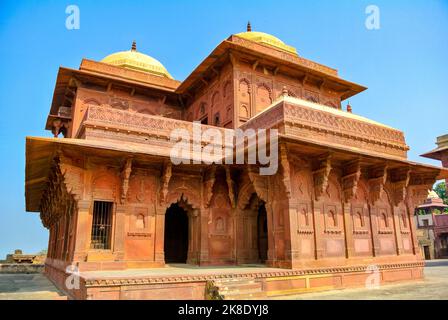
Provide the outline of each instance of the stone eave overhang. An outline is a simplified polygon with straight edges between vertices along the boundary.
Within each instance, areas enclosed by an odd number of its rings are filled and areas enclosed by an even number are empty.
[[[138,157],[157,162],[163,163],[170,160],[170,147],[162,148],[158,145],[150,145],[146,144],[114,142],[101,140],[67,139],[32,137],[26,137],[25,195],[26,201],[26,211],[39,213],[41,197],[46,187],[53,160],[62,149],[66,148],[78,154],[90,154],[113,159],[133,157]],[[389,168],[409,167],[412,173],[435,176],[439,179],[448,178],[448,169],[425,164],[418,163],[397,157],[372,152],[368,152],[348,147],[336,146],[323,142],[317,142],[307,138],[279,134],[279,142],[299,147],[306,145],[312,146],[322,153],[332,152],[334,159],[351,157],[361,159],[364,164],[374,165],[387,164]]]
[[[442,159],[442,152],[448,152],[448,146],[442,146],[431,151],[423,154],[420,156],[432,159],[441,161]]]
[[[343,101],[344,100],[367,89],[366,87],[360,85],[343,79],[339,77],[336,70],[317,63],[272,47],[258,43],[232,35],[226,40],[220,43],[194,70],[180,85],[175,91],[180,94],[186,94],[202,78],[204,74],[227,54],[234,51],[248,54],[261,59],[268,60],[272,63],[283,66],[309,74],[322,79],[330,83],[332,82],[348,89],[342,96]]]
[[[58,108],[64,104],[66,91],[70,84],[75,79],[82,82],[82,79],[88,79],[92,83],[96,83],[102,85],[105,83],[115,83],[122,86],[134,87],[144,89],[155,90],[165,94],[171,94],[176,95],[175,90],[180,83],[179,81],[160,77],[133,70],[129,70],[99,62],[83,59],[81,66],[82,70],[73,69],[64,67],[59,67],[50,112],[47,118],[45,129],[52,130],[52,119],[61,118],[58,114]],[[138,74],[146,81],[132,79],[131,77],[121,76],[111,72],[106,72],[106,70],[112,70],[112,69],[130,74]]]

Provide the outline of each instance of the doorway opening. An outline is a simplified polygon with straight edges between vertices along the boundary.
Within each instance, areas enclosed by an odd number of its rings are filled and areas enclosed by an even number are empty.
[[[267,215],[265,205],[263,202],[258,208],[257,223],[258,247],[258,251],[259,259],[261,263],[265,263],[267,259],[268,245],[267,219]]]
[[[431,259],[430,254],[430,248],[431,247],[427,246],[422,247],[424,248],[424,256],[425,260],[429,260]]]
[[[189,221],[186,210],[182,209],[177,203],[171,205],[167,210],[165,217],[164,249],[165,255],[165,263],[187,263],[188,247],[188,239]]]

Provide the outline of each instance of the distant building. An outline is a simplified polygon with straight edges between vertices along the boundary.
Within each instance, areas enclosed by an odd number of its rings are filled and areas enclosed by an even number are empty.
[[[448,206],[444,204],[442,199],[433,191],[430,191],[427,198],[424,203],[416,208],[416,214],[415,216],[417,229],[417,233],[416,233],[420,249],[423,256],[426,260],[437,258],[444,258],[448,256],[448,214],[444,213]]]
[[[27,264],[38,263],[43,263],[45,259],[45,257],[41,255],[37,254],[23,254],[23,250],[17,249],[12,254],[8,254],[6,257],[5,263],[10,264],[24,264],[29,263]]]
[[[437,137],[437,148],[429,152],[422,155],[421,156],[437,160],[439,160],[442,162],[442,166],[447,167],[448,167],[448,134],[445,134],[445,135]],[[448,185],[448,179],[445,179],[446,184]]]

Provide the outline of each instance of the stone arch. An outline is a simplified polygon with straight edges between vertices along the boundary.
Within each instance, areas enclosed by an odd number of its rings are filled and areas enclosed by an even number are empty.
[[[250,181],[247,181],[238,192],[237,205],[239,209],[244,209],[249,203],[253,194],[256,193],[255,189],[253,185]]]
[[[184,189],[178,190],[180,189],[174,189],[176,190],[169,191],[168,195],[167,195],[165,203],[167,208],[173,204],[173,203],[177,203],[181,204],[187,208],[192,210],[196,209],[200,209],[201,205],[201,204],[198,198],[193,192],[194,191],[188,191]]]
[[[243,103],[240,105],[239,112],[240,117],[247,118],[251,117],[250,116],[249,109],[247,105]]]
[[[272,103],[272,91],[270,87],[266,84],[265,83],[261,83],[257,86],[256,97],[256,101],[255,105],[257,114],[262,111]]]
[[[86,98],[83,102],[84,105],[88,105],[101,106],[101,103],[97,100],[93,98]]]
[[[231,82],[232,81],[228,80],[224,83],[223,88],[223,97],[226,98],[230,98],[231,96]]]

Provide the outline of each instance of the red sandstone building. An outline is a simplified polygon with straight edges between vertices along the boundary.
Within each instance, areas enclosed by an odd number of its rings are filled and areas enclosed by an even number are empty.
[[[43,225],[50,231],[46,272],[53,281],[75,299],[181,298],[203,299],[211,282],[218,287],[225,279],[248,280],[259,288],[261,296],[301,292],[318,288],[337,288],[365,284],[367,266],[375,265],[383,282],[421,278],[423,265],[415,232],[414,209],[420,204],[435,181],[447,176],[447,171],[437,167],[407,161],[407,147],[403,132],[341,109],[341,102],[367,88],[341,78],[336,70],[301,57],[296,50],[273,36],[249,30],[226,38],[183,82],[174,80],[160,62],[137,51],[135,45],[128,51],[112,54],[99,62],[83,59],[79,69],[60,67],[46,128],[54,133],[55,138],[28,137],[26,141],[26,210],[40,213]],[[203,130],[214,127],[224,132],[238,128],[274,128],[279,130],[279,169],[275,175],[261,176],[258,170],[259,164],[191,164],[173,165],[170,159],[170,132],[177,127],[192,131],[192,121],[201,121]],[[197,269],[194,274],[169,274],[159,269],[172,262],[201,266],[216,266],[219,272]],[[76,265],[81,272],[81,290],[68,290],[65,286],[67,265]],[[262,263],[266,267],[224,269],[218,266],[242,266]]]

